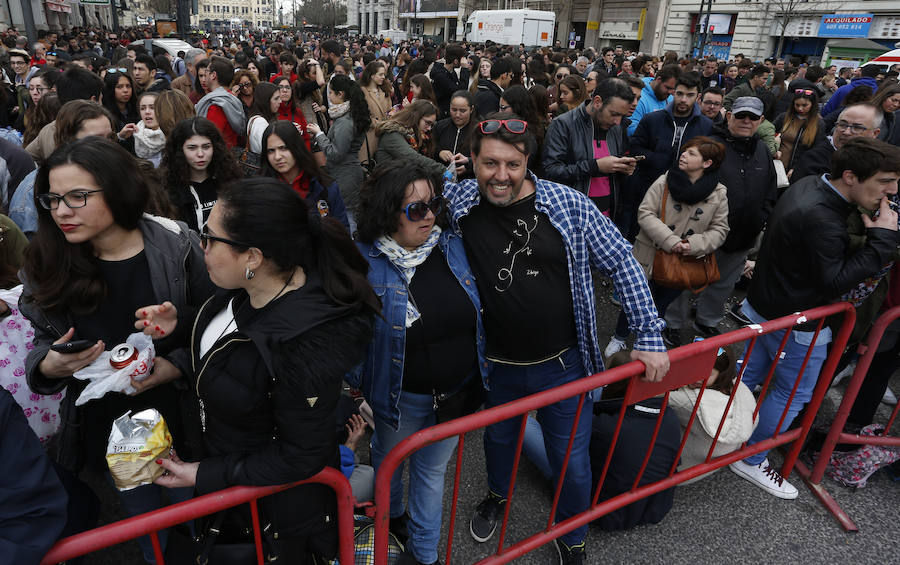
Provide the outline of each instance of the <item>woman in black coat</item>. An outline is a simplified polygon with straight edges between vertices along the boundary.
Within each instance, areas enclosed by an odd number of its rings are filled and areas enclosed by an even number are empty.
[[[168,487],[191,486],[201,495],[236,485],[276,485],[306,479],[328,466],[339,467],[339,450],[334,420],[343,376],[363,359],[378,307],[377,297],[366,279],[367,264],[353,244],[345,228],[335,218],[323,218],[286,184],[270,178],[253,178],[222,187],[201,237],[210,278],[221,289],[202,307],[193,326],[190,349],[157,361],[154,376],[137,386],[144,387],[185,377],[199,398],[203,456],[189,463],[176,456],[161,462],[168,472],[156,482]],[[336,504],[330,487],[310,483],[266,498],[261,503],[262,523],[273,536],[286,563],[306,562],[311,554],[330,558],[336,553]],[[246,508],[230,510],[218,528],[216,543],[253,542]],[[171,311],[150,308],[146,315],[147,327],[172,332],[176,323]]]

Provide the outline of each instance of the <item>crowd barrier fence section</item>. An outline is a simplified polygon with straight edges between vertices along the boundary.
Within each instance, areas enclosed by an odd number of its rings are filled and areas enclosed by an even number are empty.
[[[820,501],[846,531],[857,531],[858,527],[828,492],[822,482],[825,471],[837,444],[876,445],[900,447],[900,436],[891,436],[890,432],[900,410],[900,404],[895,406],[881,436],[865,436],[843,432],[845,424],[885,332],[892,322],[900,318],[900,305],[882,313],[856,351],[861,355],[851,378],[817,459],[810,470],[802,462],[798,462],[797,471]]]
[[[327,468],[306,480],[283,485],[260,487],[236,486],[106,525],[59,540],[42,560],[40,565],[50,565],[59,563],[146,535],[150,536],[158,565],[166,565],[157,532],[182,523],[246,503],[250,505],[258,565],[264,565],[264,560],[257,501],[261,498],[307,483],[317,483],[329,486],[335,491],[337,502],[337,515],[339,534],[338,556],[341,563],[353,563],[354,555],[353,535],[354,531],[353,518],[354,501],[349,482],[341,472],[332,468]]]
[[[560,522],[554,522],[563,481],[556,481],[553,499],[545,529],[507,546],[505,537],[515,495],[509,495],[499,533],[496,552],[478,563],[491,565],[510,562],[552,541],[562,535],[624,506],[759,452],[792,443],[786,453],[781,475],[789,476],[822,401],[855,322],[855,311],[849,303],[837,303],[786,316],[760,325],[756,324],[669,351],[670,370],[661,382],[649,382],[641,379],[644,369],[643,363],[637,361],[551,389],[419,431],[398,444],[384,459],[376,477],[375,565],[387,565],[388,536],[390,512],[390,480],[396,469],[414,452],[430,444],[458,435],[452,502],[449,519],[445,564],[451,565],[452,551],[466,433],[512,418],[522,419],[510,481],[510,492],[513,493],[521,454],[526,419],[530,411],[573,397],[579,397],[579,403],[590,402],[589,391],[618,381],[629,380],[614,436],[606,456],[606,462],[587,510]],[[748,358],[760,335],[786,330],[758,397],[764,397],[794,326],[810,322],[817,322],[814,338],[819,336],[827,317],[843,315],[809,403],[798,424],[784,431],[760,442],[717,457],[711,457],[722,428],[721,423],[704,462],[679,471],[675,467],[687,440],[682,440],[676,460],[665,479],[640,485],[659,431],[670,391],[708,378],[720,348],[747,341],[744,358]],[[639,473],[630,491],[600,502],[598,498],[605,479],[627,407],[660,394],[665,399]],[[572,425],[568,447],[561,473],[563,477],[571,454],[572,436],[578,425],[577,417]],[[700,405],[702,390],[686,428],[690,431]],[[798,374],[802,374],[813,352],[810,344]],[[722,415],[727,415],[738,388],[736,384]],[[737,379],[742,377],[746,364],[741,364]],[[790,395],[792,400],[800,381],[799,377]],[[787,406],[780,417],[786,418]]]

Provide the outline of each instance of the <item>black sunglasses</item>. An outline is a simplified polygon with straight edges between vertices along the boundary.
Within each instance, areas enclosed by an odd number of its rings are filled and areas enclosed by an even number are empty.
[[[527,121],[516,119],[499,120],[493,119],[483,121],[478,124],[482,134],[489,135],[495,133],[502,127],[511,133],[517,134],[521,134],[525,133],[527,126]]]
[[[410,222],[418,222],[424,220],[427,216],[429,210],[436,216],[442,212],[444,205],[444,200],[442,196],[436,196],[428,202],[420,201],[412,202],[406,205],[402,211]]]
[[[210,240],[220,242],[239,248],[248,248],[252,247],[251,245],[220,237],[214,236],[204,230],[204,231],[199,234],[202,249],[207,249]]]
[[[738,120],[748,119],[748,118],[754,121],[759,120],[761,117],[749,112],[739,112],[741,113],[734,114],[734,118]]]

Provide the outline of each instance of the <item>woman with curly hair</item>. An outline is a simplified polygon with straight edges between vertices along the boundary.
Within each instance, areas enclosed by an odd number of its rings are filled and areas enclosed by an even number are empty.
[[[26,111],[25,116],[25,127],[23,137],[23,147],[27,147],[38,135],[43,127],[55,120],[61,106],[58,96],[55,92],[50,92],[41,97],[36,106],[29,107]]]
[[[231,92],[240,99],[244,109],[245,116],[250,116],[249,111],[253,104],[255,87],[256,88],[259,81],[249,70],[237,70],[234,74],[231,84]]]
[[[178,211],[178,219],[185,221],[191,229],[199,231],[205,224],[216,201],[219,188],[230,181],[241,178],[242,174],[233,156],[215,125],[207,118],[195,117],[178,123],[167,140],[163,163],[166,173],[166,186],[172,201]]]
[[[383,122],[376,127],[376,134],[379,138],[378,149],[375,154],[376,163],[383,164],[399,159],[407,159],[421,164],[429,173],[441,175],[444,169],[442,164],[434,160],[434,145],[431,136],[431,131],[437,120],[437,106],[428,100],[416,100],[389,120]]]
[[[337,182],[344,201],[351,210],[356,205],[359,187],[363,181],[364,171],[358,160],[358,154],[364,142],[366,133],[372,123],[368,104],[364,95],[358,84],[347,76],[337,75],[331,80],[328,92],[329,104],[328,113],[333,122],[326,135],[317,124],[307,124],[307,130],[326,157],[325,171]]]

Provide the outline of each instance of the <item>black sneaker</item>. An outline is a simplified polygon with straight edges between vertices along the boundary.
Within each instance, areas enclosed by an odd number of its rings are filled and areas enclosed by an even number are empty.
[[[555,541],[555,545],[558,553],[560,565],[582,565],[585,561],[585,544],[583,541],[580,543],[571,547],[568,546],[558,538]]]
[[[664,342],[666,346],[672,349],[682,346],[682,340],[680,334],[680,329],[666,327],[662,332],[662,337]]]
[[[695,321],[693,325],[694,330],[697,332],[699,336],[704,338],[704,339],[716,336],[722,333],[717,327],[711,326],[706,326],[699,323]]]
[[[735,303],[729,310],[728,312],[731,317],[741,325],[744,326],[750,325],[753,323],[743,312],[740,303]]]
[[[410,518],[408,513],[404,512],[401,516],[389,518],[389,531],[394,534],[398,541],[404,546],[406,545],[408,538],[408,527],[407,525]]]
[[[397,565],[441,565],[440,560],[437,560],[432,563],[428,564],[424,564],[419,561],[408,551],[403,551],[399,556],[397,563]]]
[[[470,521],[470,533],[475,540],[482,543],[488,541],[493,535],[496,529],[498,522],[502,517],[507,499],[502,498],[490,492],[487,497],[480,502],[476,508],[475,512]]]

